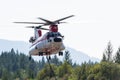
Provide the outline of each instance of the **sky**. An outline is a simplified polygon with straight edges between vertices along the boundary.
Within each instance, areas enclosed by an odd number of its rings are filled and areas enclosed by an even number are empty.
[[[31,24],[16,24],[12,22],[19,21],[24,21],[43,22],[40,20],[36,18],[41,17],[50,20],[54,20],[71,15],[75,15],[76,16],[65,20],[65,21],[69,23],[65,24],[60,24],[59,27],[59,32],[65,36],[64,41],[65,45],[75,49],[79,51],[81,51],[87,54],[92,57],[95,57],[101,59],[104,51],[109,41],[112,43],[114,52],[115,53],[120,45],[120,36],[119,38],[120,30],[120,0],[0,0],[0,39],[4,39],[18,41],[23,41],[28,42],[30,36],[33,36],[33,31],[34,30],[25,28],[25,26],[34,26]],[[45,31],[43,31],[44,35]]]

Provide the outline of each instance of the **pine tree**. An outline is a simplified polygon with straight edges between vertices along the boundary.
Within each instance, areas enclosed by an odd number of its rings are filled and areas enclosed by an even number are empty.
[[[11,50],[12,55],[13,54],[15,54],[15,52],[13,48]]]
[[[71,60],[69,51],[65,51],[65,54],[64,59],[68,64],[72,65],[72,58]]]
[[[45,60],[43,56],[42,59],[41,65],[43,68],[45,64]]]
[[[0,80],[2,79],[3,80],[14,80],[18,79],[23,80],[25,78],[30,78],[28,79],[32,78],[36,78],[35,77],[38,71],[38,62],[37,62],[32,59],[31,60],[30,62],[28,56],[25,55],[25,54],[13,51],[15,50],[13,49],[12,49],[8,52],[2,52],[0,56]]]
[[[103,52],[103,56],[102,61],[107,61],[106,58],[106,56]]]
[[[119,63],[120,65],[120,48],[119,46],[117,53],[116,51],[115,59],[115,63]]]
[[[103,61],[105,58],[107,62],[111,62],[112,60],[112,54],[113,50],[111,42],[108,42],[107,49],[106,47],[103,57]]]
[[[51,60],[50,62],[58,66],[60,65],[60,61],[57,56],[56,54]]]

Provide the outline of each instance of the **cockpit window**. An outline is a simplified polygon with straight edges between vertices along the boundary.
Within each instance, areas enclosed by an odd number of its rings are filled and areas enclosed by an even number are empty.
[[[56,33],[49,32],[48,35],[48,37],[58,37],[62,35],[58,32]]]

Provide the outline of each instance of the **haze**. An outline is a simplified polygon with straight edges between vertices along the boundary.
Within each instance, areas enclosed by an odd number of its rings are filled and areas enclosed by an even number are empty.
[[[12,22],[19,21],[31,21],[35,22],[35,21],[39,22],[40,21],[41,23],[41,20],[37,19],[37,17],[41,17],[50,20],[54,20],[71,15],[75,15],[75,17],[65,20],[69,24],[63,24],[59,25],[59,31],[65,36],[64,41],[65,45],[74,48],[78,50],[86,53],[90,56],[96,57],[100,59],[102,58],[102,53],[110,40],[113,46],[114,52],[116,52],[116,51],[120,45],[120,40],[119,36],[120,32],[120,6],[120,1],[118,0],[1,0],[0,3],[0,39],[4,39],[18,41],[24,41],[28,42],[29,38],[29,37],[33,35],[33,30],[24,28],[26,26],[30,26],[27,24],[15,24]],[[44,31],[43,34],[45,33]]]

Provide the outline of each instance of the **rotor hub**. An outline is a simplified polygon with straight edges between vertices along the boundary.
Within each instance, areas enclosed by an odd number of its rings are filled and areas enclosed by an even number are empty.
[[[51,32],[58,32],[58,25],[50,25],[49,29],[50,29]]]

